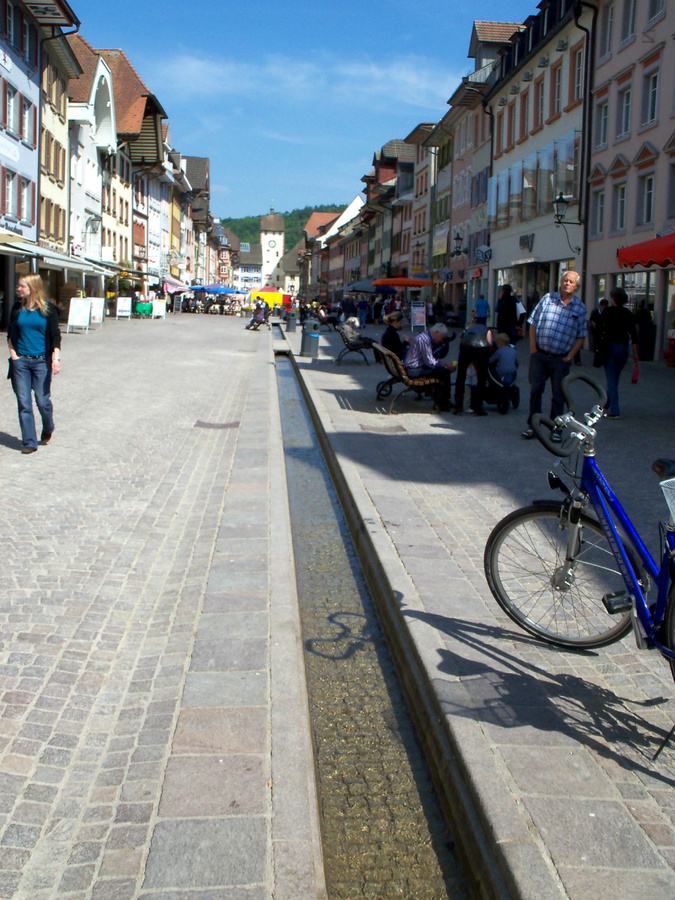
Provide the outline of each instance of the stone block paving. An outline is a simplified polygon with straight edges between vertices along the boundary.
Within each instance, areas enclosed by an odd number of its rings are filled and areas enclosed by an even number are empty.
[[[649,900],[675,895],[675,742],[653,763],[650,757],[675,720],[674,686],[668,667],[658,655],[637,651],[632,634],[613,646],[586,652],[563,651],[532,639],[501,612],[488,589],[483,572],[483,550],[490,531],[505,514],[536,499],[554,499],[546,484],[546,471],[555,462],[537,442],[520,439],[527,415],[527,347],[520,345],[522,409],[500,416],[492,406],[485,418],[432,413],[429,402],[404,397],[387,417],[388,404],[375,401],[375,386],[384,376],[382,367],[353,359],[334,365],[341,346],[334,335],[322,334],[318,359],[297,358],[301,373],[360,513],[393,588],[442,711],[480,821],[509,891],[522,898],[550,898]],[[675,370],[646,362],[637,386],[626,373],[621,386],[622,419],[599,423],[598,462],[653,552],[658,552],[658,524],[668,513],[650,463],[659,456],[675,456]],[[297,352],[300,337],[289,335],[288,339]]]
[[[312,763],[288,528],[271,336],[244,331],[242,320],[178,315],[163,321],[108,321],[97,333],[63,335],[63,371],[54,384],[56,431],[51,443],[31,456],[21,456],[15,401],[8,383],[0,396],[0,446],[5,554],[0,579],[0,898],[23,900],[159,900],[254,900],[324,896]],[[273,565],[282,583],[275,588],[269,575]]]

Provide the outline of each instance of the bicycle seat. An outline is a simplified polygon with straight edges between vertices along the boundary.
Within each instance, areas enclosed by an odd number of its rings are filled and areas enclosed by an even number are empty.
[[[675,459],[659,458],[652,463],[652,469],[657,475],[660,482],[671,478],[675,478]]]

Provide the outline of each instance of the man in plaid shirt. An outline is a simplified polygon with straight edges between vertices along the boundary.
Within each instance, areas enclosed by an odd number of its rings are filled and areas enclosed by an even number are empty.
[[[582,347],[587,331],[585,306],[576,295],[580,279],[577,272],[568,271],[563,274],[559,293],[552,292],[544,296],[535,308],[529,320],[530,328],[529,334],[531,354],[529,376],[531,387],[528,426],[522,435],[526,440],[535,436],[530,424],[532,415],[541,412],[542,398],[546,383],[550,378],[552,390],[550,419],[554,419],[564,411],[565,403],[561,387],[563,378],[569,373],[571,362]],[[557,430],[550,435],[553,442],[561,442],[561,433]]]

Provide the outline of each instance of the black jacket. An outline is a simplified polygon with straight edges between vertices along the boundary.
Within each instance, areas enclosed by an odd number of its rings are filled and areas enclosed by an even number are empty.
[[[59,328],[59,314],[56,306],[48,302],[47,319],[47,326],[45,334],[45,358],[48,364],[51,365],[52,355],[53,348],[61,348],[61,336]],[[15,351],[18,345],[19,337],[18,318],[22,305],[21,301],[16,301],[11,309],[8,326],[7,336]]]

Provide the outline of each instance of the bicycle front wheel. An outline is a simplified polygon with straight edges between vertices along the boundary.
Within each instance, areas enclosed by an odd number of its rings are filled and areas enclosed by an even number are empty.
[[[665,621],[665,641],[667,648],[675,652],[675,583],[671,582],[668,594]],[[675,680],[675,661],[668,659],[673,679]]]
[[[578,550],[572,563],[567,562],[568,522],[561,503],[534,505],[511,513],[494,528],[486,544],[484,564],[488,584],[496,600],[509,617],[526,631],[547,642],[564,647],[581,648],[599,647],[622,638],[631,628],[631,612],[609,615],[602,601],[604,595],[625,592],[625,586],[612,552],[599,524],[592,518],[582,514]],[[641,571],[628,547],[628,557],[637,572]]]

